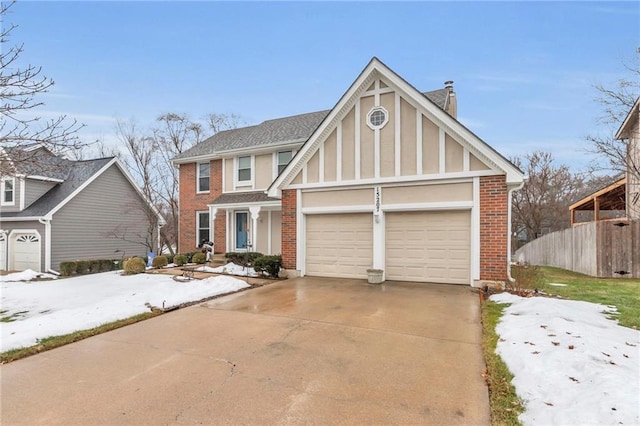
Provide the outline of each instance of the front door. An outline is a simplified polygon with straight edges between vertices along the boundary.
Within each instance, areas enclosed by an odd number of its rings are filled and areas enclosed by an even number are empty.
[[[235,238],[236,244],[236,250],[246,250],[248,243],[248,212],[235,212],[235,222],[236,234]]]

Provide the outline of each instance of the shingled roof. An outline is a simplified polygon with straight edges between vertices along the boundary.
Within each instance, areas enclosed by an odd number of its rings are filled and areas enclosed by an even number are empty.
[[[222,131],[207,139],[175,157],[173,160],[179,162],[183,160],[238,149],[290,143],[305,142],[329,113],[330,109],[275,119],[265,121],[257,125]],[[445,110],[449,97],[449,89],[446,88],[423,93],[426,97],[440,108]]]

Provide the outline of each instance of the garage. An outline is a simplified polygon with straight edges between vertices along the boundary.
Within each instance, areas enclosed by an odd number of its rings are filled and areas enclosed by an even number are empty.
[[[347,214],[328,214],[306,215],[306,275],[328,277],[355,278],[367,278],[366,270],[372,267],[373,261],[373,218],[371,213],[351,213]]]
[[[471,217],[469,211],[418,211],[416,212],[395,212],[386,214],[386,280],[393,280],[459,284],[470,285],[470,253],[471,249],[470,236]]]
[[[20,271],[28,269],[36,271],[40,271],[40,260],[41,254],[40,237],[38,233],[34,232],[26,232],[24,233],[16,233],[10,236],[10,269]]]

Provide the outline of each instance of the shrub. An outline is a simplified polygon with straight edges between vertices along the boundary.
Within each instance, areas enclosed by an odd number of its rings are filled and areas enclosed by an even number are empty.
[[[189,252],[185,253],[182,253],[182,255],[186,257],[187,261],[187,263],[192,262],[192,259],[193,255],[197,252]]]
[[[168,260],[166,256],[157,256],[153,259],[152,264],[152,266],[156,268],[162,268],[168,265]]]
[[[77,262],[73,261],[67,261],[65,262],[61,262],[60,265],[60,271],[63,276],[71,276],[75,274],[76,274],[77,266]]]
[[[100,269],[101,265],[100,260],[90,260],[88,269],[89,269],[89,273],[96,273],[100,272]]]
[[[506,285],[507,289],[519,293],[525,293],[540,288],[544,283],[543,275],[538,266],[525,264],[519,264],[512,266],[511,271],[512,278],[514,278],[515,282],[507,282]]]
[[[143,258],[139,257],[136,257],[125,260],[124,265],[124,273],[127,275],[143,273],[146,269],[146,265]]]
[[[198,264],[204,264],[206,261],[206,254],[204,253],[194,253],[192,257],[192,262]]]
[[[77,264],[76,271],[78,275],[84,275],[88,273],[89,273],[90,269],[91,261],[84,260],[80,260],[76,262]]]
[[[165,255],[164,255],[167,259],[168,264],[173,263],[174,261],[174,256],[169,254]]]
[[[173,259],[173,263],[177,266],[182,266],[187,263],[187,256],[186,256],[182,254],[177,254]]]
[[[113,260],[107,259],[102,259],[98,261],[100,266],[100,272],[107,272],[113,270],[115,266]]]
[[[228,261],[241,266],[251,266],[256,259],[263,256],[263,254],[258,252],[225,252],[225,257]]]
[[[274,256],[269,255],[257,257],[253,262],[253,267],[255,271],[264,275],[266,274],[273,278],[277,278],[282,265],[282,260],[281,256]]]

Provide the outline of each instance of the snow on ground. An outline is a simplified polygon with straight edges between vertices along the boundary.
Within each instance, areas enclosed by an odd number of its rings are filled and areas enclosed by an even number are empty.
[[[199,267],[195,269],[197,271],[215,273],[223,273],[231,275],[255,277],[259,276],[253,268],[241,266],[230,262],[225,265],[214,268],[206,266]]]
[[[57,277],[56,275],[45,273],[36,272],[27,268],[25,271],[8,274],[0,277],[0,281],[5,282],[30,281],[36,279],[56,279]]]
[[[106,323],[150,311],[146,303],[159,307],[168,307],[236,291],[248,287],[247,283],[236,278],[225,276],[212,277],[205,280],[194,280],[186,282],[175,282],[170,275],[156,274],[144,274],[124,276],[117,271],[49,281],[29,282],[10,282],[1,277],[0,317],[9,317],[13,315],[18,320],[11,322],[0,322],[1,339],[0,344],[0,351],[34,345],[38,340],[46,337],[66,334],[79,330],[84,330]]]
[[[525,425],[550,424],[560,425],[571,424],[616,424],[635,425],[640,424],[640,331],[620,326],[606,316],[615,313],[615,308],[593,303],[540,297],[523,298],[507,293],[492,295],[491,300],[498,303],[510,303],[495,330],[500,338],[497,347],[497,352],[514,375],[513,383],[517,393],[525,403],[525,411],[519,418]]]

